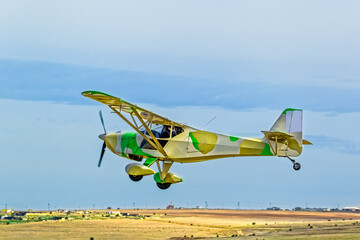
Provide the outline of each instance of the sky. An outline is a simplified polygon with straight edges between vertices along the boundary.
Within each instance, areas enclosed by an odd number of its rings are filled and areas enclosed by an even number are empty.
[[[329,207],[359,206],[360,193],[350,187],[359,182],[360,152],[359,128],[360,112],[360,18],[358,1],[183,1],[63,1],[59,2],[39,1],[0,1],[0,107],[2,114],[0,121],[2,170],[0,176],[0,207],[47,209],[48,203],[57,208],[128,207],[164,207],[169,203],[185,207],[205,206],[205,200],[211,208],[236,208],[239,201],[241,208],[264,208],[270,205],[291,208],[296,206]],[[269,129],[284,108],[291,107],[304,109],[304,137],[315,145],[306,147],[298,160],[303,166],[299,172],[293,171],[291,163],[281,158],[268,157],[256,158],[249,157],[222,159],[200,163],[175,165],[171,169],[185,180],[164,191],[158,189],[151,177],[145,177],[141,182],[133,183],[126,174],[124,168],[130,161],[106,151],[101,169],[97,165],[102,143],[96,136],[103,132],[97,111],[103,110],[107,130],[131,130],[104,106],[80,95],[83,90],[99,90],[122,98],[177,121],[200,128],[216,115],[215,119],[204,130],[234,135],[262,137],[260,131]]]

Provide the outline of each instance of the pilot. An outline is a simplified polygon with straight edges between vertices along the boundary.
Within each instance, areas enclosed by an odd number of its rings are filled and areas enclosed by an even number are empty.
[[[170,137],[170,133],[169,126],[165,125],[164,125],[160,138],[169,138]]]
[[[175,126],[174,129],[175,127],[176,135],[177,135],[183,132],[183,129],[180,127]]]

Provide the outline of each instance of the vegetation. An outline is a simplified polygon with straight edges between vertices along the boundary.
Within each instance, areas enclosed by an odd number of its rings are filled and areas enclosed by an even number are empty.
[[[212,239],[265,239],[269,240],[282,239],[295,239],[299,238],[306,239],[360,239],[360,228],[359,224],[360,214],[332,213],[284,212],[263,211],[229,210],[205,210],[186,209],[182,210],[140,210],[112,211],[110,215],[108,210],[103,210],[88,212],[83,211],[58,212],[33,213],[18,219],[6,220],[0,220],[0,239],[92,239],[174,239],[197,239],[201,238]]]

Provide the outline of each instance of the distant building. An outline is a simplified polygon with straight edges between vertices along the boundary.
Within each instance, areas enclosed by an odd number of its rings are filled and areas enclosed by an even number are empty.
[[[57,209],[56,212],[61,213],[65,213],[69,211],[66,209]]]
[[[49,215],[45,212],[27,212],[25,215],[25,216],[30,217],[45,216]]]
[[[271,208],[267,208],[266,210],[270,210],[279,211],[284,211],[284,209],[279,207],[269,207]]]
[[[120,212],[118,211],[106,211],[106,214],[111,215],[120,215]]]
[[[306,208],[304,209],[303,210],[303,211],[307,211],[320,212],[328,212],[332,210],[329,208]]]
[[[360,210],[360,208],[358,207],[345,207],[344,206],[343,211],[350,212],[359,212]]]
[[[31,213],[28,211],[16,211],[14,214],[14,216],[24,216],[28,213]]]
[[[169,205],[165,208],[169,210],[171,209],[174,209],[174,205]]]
[[[1,213],[5,214],[9,214],[10,212],[10,214],[14,212],[14,210],[10,209],[3,209],[2,208]]]

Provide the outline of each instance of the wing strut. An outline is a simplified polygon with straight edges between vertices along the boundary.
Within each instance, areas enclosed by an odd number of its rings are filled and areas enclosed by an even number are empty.
[[[126,118],[117,110],[114,107],[110,106],[109,107],[118,115],[128,124],[138,133],[146,140],[156,149],[163,155],[167,158],[167,154],[166,153],[161,146],[161,148],[160,148],[144,134],[135,126]],[[156,141],[157,141],[156,137],[155,140]],[[150,133],[152,134],[151,130]]]
[[[134,114],[135,114],[138,119],[139,119],[143,126],[152,138],[157,146],[157,148],[156,149],[160,151],[167,159],[168,157],[165,151],[161,145],[158,141],[156,137],[154,136],[152,132],[143,120],[139,114],[136,110],[137,109],[132,109]]]
[[[134,118],[132,114],[130,114],[130,115],[134,122],[135,126],[139,129],[141,128],[139,127],[138,127],[137,123]]]

